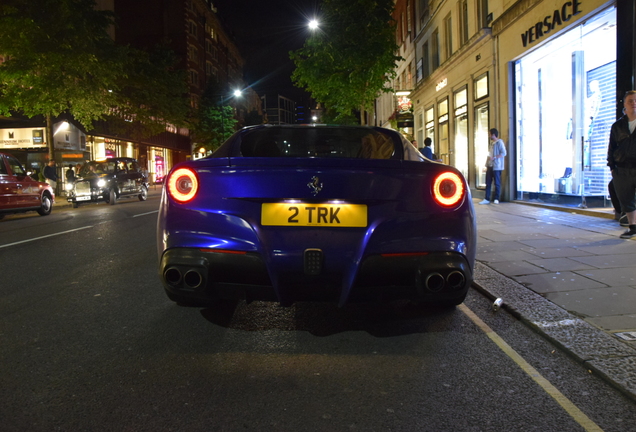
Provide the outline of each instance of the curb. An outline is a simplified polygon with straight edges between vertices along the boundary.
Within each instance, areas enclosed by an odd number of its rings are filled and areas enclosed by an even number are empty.
[[[636,350],[614,339],[609,335],[570,313],[510,278],[497,272],[481,262],[476,261],[473,287],[492,300],[500,298],[504,301],[502,307],[536,332],[549,340],[567,353],[577,361],[603,378],[612,385],[632,399],[636,401]]]

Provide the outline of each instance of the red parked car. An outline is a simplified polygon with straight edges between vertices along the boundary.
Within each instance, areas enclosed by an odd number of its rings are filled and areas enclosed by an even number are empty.
[[[37,181],[30,177],[17,159],[11,155],[4,153],[0,153],[0,220],[5,214],[18,213],[30,211],[37,211],[40,215],[45,216],[51,213],[55,197],[53,189],[46,183]]]

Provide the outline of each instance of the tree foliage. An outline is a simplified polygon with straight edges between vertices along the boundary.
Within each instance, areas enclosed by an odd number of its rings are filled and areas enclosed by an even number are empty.
[[[379,92],[391,90],[385,84],[395,77],[395,65],[402,58],[396,54],[398,47],[395,42],[395,24],[391,16],[394,5],[394,0],[323,0],[322,5],[322,13],[320,28],[307,40],[302,48],[289,54],[296,66],[292,76],[294,83],[310,92],[315,100],[322,103],[336,114],[335,119],[344,122],[351,118],[354,110],[370,109]]]
[[[235,132],[238,121],[235,118],[235,110],[229,103],[231,98],[219,83],[212,79],[210,79],[204,93],[201,98],[193,133],[198,148],[204,147],[208,152],[213,151],[229,138]]]
[[[183,100],[186,88],[184,76],[172,72],[173,59],[160,49],[150,54],[116,44],[107,33],[113,22],[113,12],[96,10],[94,0],[2,0],[0,7],[0,54],[6,58],[0,65],[0,114],[9,115],[13,112],[20,112],[29,117],[43,114],[48,120],[68,112],[87,129],[91,129],[93,122],[114,115],[130,122],[141,122],[146,132],[155,133],[165,130],[164,122],[181,123],[186,119],[187,105]]]

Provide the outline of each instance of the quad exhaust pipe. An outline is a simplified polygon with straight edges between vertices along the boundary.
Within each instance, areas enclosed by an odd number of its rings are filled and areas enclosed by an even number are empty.
[[[463,287],[466,281],[465,275],[462,272],[458,271],[453,271],[447,275],[446,280],[449,286],[453,289],[458,289]]]
[[[183,274],[181,269],[176,267],[169,267],[164,271],[163,276],[167,283],[172,286],[177,287],[183,283],[186,288],[193,289],[199,288],[202,284],[204,280],[202,273],[196,269],[189,269]]]
[[[446,286],[453,290],[461,289],[465,285],[466,279],[465,275],[460,271],[455,270],[449,273],[446,278],[441,274],[437,272],[432,273],[426,276],[424,283],[426,289],[432,292],[439,292]]]
[[[439,273],[430,273],[425,279],[425,286],[429,291],[433,292],[437,292],[444,288],[445,282],[444,277]]]

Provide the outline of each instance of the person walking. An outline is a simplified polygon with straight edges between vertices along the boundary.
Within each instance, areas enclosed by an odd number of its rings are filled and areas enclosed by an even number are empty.
[[[495,187],[494,198],[492,202],[495,204],[499,204],[501,185],[501,174],[504,168],[505,157],[507,154],[504,142],[503,140],[499,138],[499,133],[497,129],[493,128],[489,130],[491,142],[489,148],[489,152],[486,163],[486,183],[485,198],[478,204],[490,204],[491,190],[491,186],[494,180]]]
[[[628,229],[619,238],[628,239],[636,236],[636,123],[636,90],[631,90],[626,92],[623,98],[624,110],[624,115],[615,122],[611,128],[608,148],[607,163],[611,171],[614,189],[620,203],[622,212],[627,215]]]
[[[424,146],[420,151],[423,155],[425,157],[428,159],[433,160],[433,155],[431,146],[432,144],[432,138],[428,137],[424,139]]]
[[[424,139],[424,148],[420,149],[420,151],[423,155],[424,156],[429,159],[438,162],[442,162],[442,160],[441,159],[437,159],[436,155],[432,152],[432,138],[428,137]]]
[[[54,160],[50,160],[48,164],[44,169],[43,173],[47,183],[52,187],[55,192],[58,179],[57,171],[55,166],[56,164]]]
[[[75,173],[72,165],[69,165],[67,170],[65,174],[66,179],[67,183],[72,183],[75,179]]]

